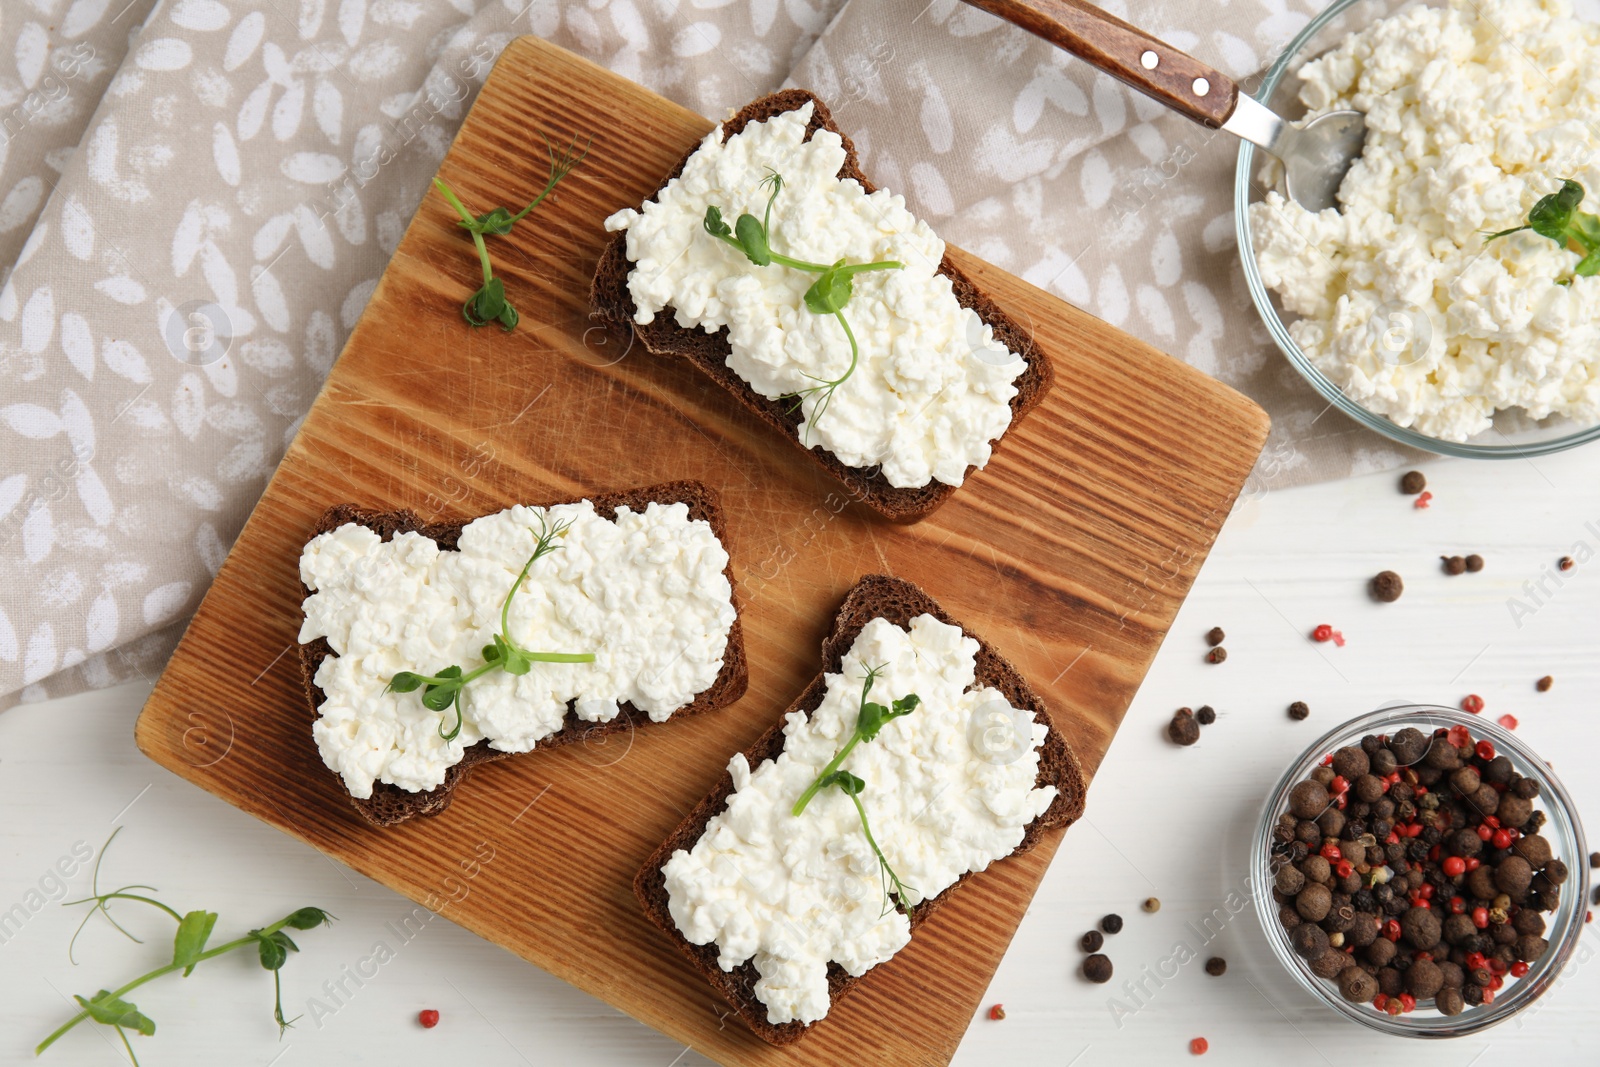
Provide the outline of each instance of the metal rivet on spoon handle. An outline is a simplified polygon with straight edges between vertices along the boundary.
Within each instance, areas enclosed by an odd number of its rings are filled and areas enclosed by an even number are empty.
[[[1082,0],[966,0],[969,4],[1006,20],[1072,54],[1205,127],[1223,129],[1278,157],[1285,165],[1285,188],[1291,198],[1313,211],[1337,205],[1337,190],[1351,163],[1360,155],[1365,135],[1364,115],[1350,110],[1331,112],[1298,129],[1246,94],[1224,74]]]

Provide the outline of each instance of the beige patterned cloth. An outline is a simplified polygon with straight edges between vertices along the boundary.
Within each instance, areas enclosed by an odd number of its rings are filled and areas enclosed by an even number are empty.
[[[14,0],[0,15],[0,259],[9,269],[0,297],[0,567],[0,704],[68,693],[159,671],[355,322],[493,59],[513,35],[530,33],[555,41],[706,115],[721,115],[787,80],[818,90],[858,142],[867,170],[959,244],[1245,390],[1272,411],[1278,434],[1262,478],[1277,486],[1394,464],[1399,454],[1319,405],[1274,349],[1251,311],[1235,256],[1230,201],[1234,144],[1162,111],[1085,66],[956,0],[314,0]],[[1314,0],[1143,1],[1106,7],[1238,77],[1257,71],[1309,16]]]

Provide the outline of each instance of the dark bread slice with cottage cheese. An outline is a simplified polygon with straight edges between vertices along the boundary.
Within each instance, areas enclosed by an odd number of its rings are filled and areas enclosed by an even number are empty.
[[[731,567],[732,549],[718,498],[710,487],[695,481],[678,481],[616,492],[586,495],[602,518],[614,519],[620,506],[641,512],[648,503],[685,503],[691,519],[706,521],[731,557],[724,571],[732,589],[735,612],[721,669],[714,683],[688,704],[674,712],[668,722],[688,714],[721,708],[741,698],[748,686],[749,670],[743,639],[738,594]],[[475,766],[520,754],[493,750],[486,739],[466,748],[462,760],[447,770],[444,782],[430,791],[412,792],[384,782],[376,782],[370,799],[349,798],[360,815],[375,826],[389,827],[417,816],[435,816],[450,806],[454,792]],[[428,524],[410,510],[378,511],[343,503],[327,509],[311,536],[332,531],[351,522],[373,529],[386,541],[401,532],[418,532],[437,542],[443,549],[453,550],[467,521]],[[535,752],[561,745],[598,742],[608,736],[652,724],[647,715],[625,701],[609,723],[580,720],[570,703],[562,728],[536,744]],[[307,704],[314,722],[325,695],[315,682],[316,671],[325,658],[336,654],[324,637],[298,647]],[[529,506],[547,507],[577,501],[565,499],[527,502]]]
[[[729,344],[725,329],[712,333],[678,326],[668,306],[647,326],[633,322],[637,309],[626,283],[632,266],[626,255],[626,230],[615,235],[598,260],[590,295],[591,314],[608,326],[630,329],[652,355],[684,358],[728,390],[740,403],[774,427],[844,485],[849,494],[892,522],[911,523],[927,517],[961,488],[933,480],[921,487],[895,488],[877,469],[849,467],[819,445],[806,447],[797,431],[802,417],[791,402],[764,398],[728,367]],[[956,299],[993,329],[996,340],[1027,361],[1027,368],[1016,381],[1017,393],[1010,402],[1012,416],[1008,434],[1042,400],[1054,381],[1050,359],[1036,348],[1030,332],[991,301],[945,254],[938,271],[950,280]],[[841,136],[846,158],[837,178],[856,180],[869,194],[877,188],[861,171],[853,141],[836,125],[824,103],[808,90],[787,89],[756,99],[722,124],[724,141],[746,127],[813,102],[814,110],[805,138],[824,128]],[[692,150],[661,183],[661,189],[681,174]],[[993,443],[995,452],[1005,441],[1004,436]],[[969,479],[977,468],[969,466],[966,475]]]
[[[841,671],[844,657],[867,624],[878,617],[905,628],[918,615],[929,614],[979,642],[974,684],[997,688],[1014,708],[1031,712],[1050,727],[1041,749],[1035,788],[1054,784],[1058,794],[1044,813],[1028,825],[1022,840],[1011,857],[1032,849],[1046,831],[1072,824],[1084,811],[1087,784],[1077,760],[1048,709],[1015,668],[982,639],[948,615],[932,597],[913,583],[880,574],[862,577],[848,593],[822,646],[823,669],[804,691],[744,753],[752,769],[782,753],[785,742],[784,723],[789,712],[813,713],[826,697],[826,673]],[[753,993],[758,974],[752,959],[729,973],[718,966],[719,945],[694,945],[681,934],[670,914],[663,867],[677,849],[692,849],[713,817],[722,812],[733,791],[732,777],[725,770],[718,784],[647,859],[634,881],[634,891],[651,923],[661,929],[760,1038],[772,1045],[788,1045],[802,1038],[809,1026],[799,1021],[775,1025],[766,1020],[766,1007]],[[973,874],[966,874],[941,893],[913,907],[909,915],[912,934]],[[828,967],[830,1004],[834,1006],[860,982],[870,978],[873,971],[856,978],[832,961]]]

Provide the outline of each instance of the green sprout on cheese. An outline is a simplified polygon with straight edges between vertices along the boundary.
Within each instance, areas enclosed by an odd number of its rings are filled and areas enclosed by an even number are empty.
[[[590,663],[596,658],[593,653],[540,652],[523,649],[511,639],[509,631],[509,613],[511,602],[537,560],[562,547],[554,542],[572,525],[570,521],[550,524],[542,514],[534,552],[527,561],[502,602],[500,630],[482,650],[483,664],[467,673],[458,665],[449,666],[432,675],[403,671],[393,676],[385,689],[406,694],[422,687],[421,702],[430,710],[444,712],[454,705],[456,713],[454,727],[446,733],[442,717],[439,726],[440,737],[447,741],[455,740],[462,728],[463,719],[460,696],[467,684],[492,671],[499,670],[518,676],[529,673],[533,663]]]
[[[792,808],[792,815],[799,817],[815,795],[824,788],[835,787],[851,799],[860,819],[866,840],[878,861],[884,888],[886,914],[896,900],[907,909],[911,907],[906,888],[896,874],[873,836],[867,813],[860,798],[867,785],[863,780],[840,766],[859,743],[872,741],[889,721],[910,714],[920,705],[920,697],[913,693],[892,701],[891,707],[868,701],[868,695],[885,665],[869,669],[864,679],[856,725],[852,734],[838,753],[823,769]]]
[[[823,417],[836,390],[851,377],[859,362],[859,346],[843,310],[853,295],[853,277],[859,273],[903,268],[903,263],[891,260],[848,265],[843,258],[831,264],[814,263],[779,254],[772,249],[771,209],[785,183],[781,174],[771,171],[760,183],[770,191],[762,218],[743,212],[730,229],[718,206],[708,206],[703,225],[707,233],[741,251],[753,263],[759,266],[777,265],[818,275],[817,279],[804,293],[804,303],[813,313],[835,316],[850,344],[851,360],[843,374],[833,380],[807,374],[817,385],[785,395],[799,403],[806,398],[820,393],[821,397],[808,424],[808,429]]]
[[[1586,195],[1584,187],[1577,181],[1565,179],[1560,190],[1539,199],[1530,211],[1526,224],[1485,235],[1486,242],[1527,230],[1554,241],[1582,257],[1574,269],[1574,276],[1585,277],[1600,274],[1600,216],[1576,210]],[[1561,279],[1559,284],[1570,284],[1570,279]]]

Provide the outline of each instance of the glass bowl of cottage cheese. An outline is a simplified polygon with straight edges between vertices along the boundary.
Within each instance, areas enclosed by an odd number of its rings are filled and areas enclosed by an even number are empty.
[[[1401,443],[1442,454],[1486,459],[1552,453],[1600,438],[1600,276],[1576,275],[1582,247],[1526,230],[1491,239],[1487,235],[1525,225],[1539,200],[1574,179],[1588,191],[1576,210],[1600,215],[1600,62],[1600,24],[1575,16],[1568,0],[1338,0],[1294,39],[1271,67],[1256,96],[1294,120],[1348,107],[1366,113],[1367,143],[1339,189],[1340,208],[1313,214],[1281,195],[1276,161],[1244,143],[1238,161],[1235,201],[1239,246],[1250,293],[1270,333],[1296,369],[1331,403],[1359,422]]]

